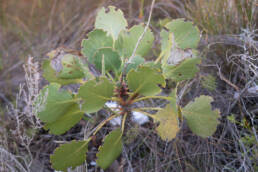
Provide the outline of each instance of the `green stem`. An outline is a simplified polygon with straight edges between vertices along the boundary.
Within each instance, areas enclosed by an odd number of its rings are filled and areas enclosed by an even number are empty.
[[[124,131],[125,123],[127,115],[127,114],[126,112],[123,116],[122,125],[122,134]]]
[[[147,99],[162,99],[169,100],[169,102],[172,98],[171,97],[159,96],[145,96],[147,97],[142,97],[134,100],[133,103]]]
[[[108,122],[114,118],[120,116],[120,114],[116,114],[114,115],[113,115],[109,117],[100,123],[96,128],[93,134],[93,135],[97,135],[95,134]]]
[[[162,58],[164,54],[164,51],[160,53],[159,57],[155,60],[154,64],[157,64]]]
[[[131,94],[128,99],[130,102],[134,97],[137,98],[135,96],[138,94],[136,93],[135,92]],[[134,101],[133,100],[133,102],[134,102]]]
[[[102,76],[105,77],[105,58],[103,53],[102,58]]]
[[[142,113],[145,115],[150,117],[154,119],[156,118],[155,115],[153,115],[144,111],[142,111],[138,109],[134,109],[134,111]]]
[[[110,78],[113,84],[117,84],[116,83],[113,78],[110,74],[109,72],[105,73],[107,74],[108,78]]]
[[[141,108],[137,108],[131,110],[133,111],[136,110],[162,110],[162,108],[156,107],[145,107]]]

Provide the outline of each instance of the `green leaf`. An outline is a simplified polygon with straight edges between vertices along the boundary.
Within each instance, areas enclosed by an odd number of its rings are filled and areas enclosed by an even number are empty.
[[[130,57],[132,54],[136,44],[140,36],[143,32],[144,30],[144,26],[142,25],[134,25],[129,31],[125,31],[121,32],[117,41],[116,42],[115,46],[122,56],[126,58]],[[142,56],[142,57],[146,55],[151,50],[154,39],[153,33],[152,33],[150,29],[148,29],[140,43],[136,51],[136,54]]]
[[[77,83],[81,80],[79,79],[66,79],[58,78],[57,76],[57,72],[52,68],[50,64],[50,60],[45,60],[43,63],[42,67],[43,69],[43,77],[51,83],[55,82],[56,83],[63,85],[65,85]]]
[[[214,100],[211,97],[207,96],[199,96],[201,97],[195,99],[195,101],[190,103],[183,108],[182,111],[183,116],[187,119],[187,123],[192,132],[199,136],[203,137],[207,137],[213,135],[213,134],[216,130],[218,124],[219,112],[218,110],[212,111],[210,103]]]
[[[104,105],[113,95],[114,85],[105,78],[99,78],[99,81],[93,80],[88,81],[83,85],[80,88],[78,92],[78,96],[82,98],[84,101],[83,107],[82,107],[85,112],[90,113],[96,112],[101,109]]]
[[[114,160],[116,160],[121,153],[122,151],[122,133],[119,127],[118,129],[114,130],[107,135],[104,141],[104,145],[99,148],[99,152],[97,154],[98,159],[96,161],[99,166],[103,169],[105,170],[107,168],[112,164]]]
[[[155,69],[148,67],[141,66],[136,70],[132,69],[127,75],[127,81],[129,89],[135,92],[135,93],[139,93],[145,96],[149,96],[158,94],[161,90],[159,86],[165,87],[165,80],[163,76]]]
[[[123,12],[119,9],[117,10],[116,11],[114,6],[109,6],[108,9],[110,11],[106,12],[104,7],[98,12],[95,23],[95,28],[98,29],[102,29],[112,36],[113,40],[117,40],[118,36],[121,31],[126,29],[127,25],[128,25],[126,20],[124,17]]]
[[[46,123],[47,124],[43,127],[47,130],[49,129],[51,134],[59,135],[63,134],[71,128],[80,121],[84,114],[84,112],[80,111],[79,106],[78,104],[75,104],[69,108],[62,116],[55,121],[54,122]]]
[[[44,122],[46,123],[44,127],[46,130],[50,129],[50,133],[58,135],[65,133],[67,131],[77,123],[80,121],[83,115],[83,112],[79,110],[79,105],[73,99],[71,95],[67,91],[63,90],[64,91],[59,91],[60,85],[53,83],[41,90],[41,96],[47,96],[45,104],[42,108],[40,112],[38,114],[39,119]]]
[[[61,61],[63,69],[58,73],[58,77],[62,79],[79,79],[84,77],[84,73],[82,67],[82,62],[80,62],[79,57],[74,56],[76,55],[69,54],[67,54],[63,56]]]
[[[168,57],[170,56],[170,51],[172,47],[172,41],[173,35],[174,34],[170,33],[164,29],[162,29],[160,33],[161,41],[161,53],[163,53],[163,56]]]
[[[67,168],[72,167],[73,169],[78,166],[84,163],[86,159],[86,154],[88,147],[88,140],[84,141],[76,141],[74,140],[69,143],[65,144],[64,144],[60,146],[55,150],[54,154],[50,156],[50,160],[54,169],[57,170],[67,171]]]
[[[199,70],[197,66],[197,64],[199,64],[201,60],[200,58],[190,58],[183,60],[180,64],[173,66],[175,65],[164,65],[163,68],[163,73],[165,77],[165,78],[169,78],[177,82],[193,78],[195,75]]]
[[[159,125],[156,129],[159,136],[165,141],[170,141],[174,138],[175,138],[179,130],[179,125],[177,117],[178,117],[176,108],[176,104],[172,103],[174,104],[169,104],[163,109],[158,112],[154,117],[154,121],[155,123],[159,123]]]
[[[111,36],[107,36],[107,33],[102,30],[96,29],[94,30],[88,34],[88,39],[83,39],[81,45],[82,48],[81,51],[84,56],[88,58],[89,62],[93,64],[93,58],[95,54],[98,49],[103,48],[112,47],[113,45],[113,41]]]
[[[173,45],[175,42],[176,46],[177,47],[182,49],[193,48],[197,48],[198,44],[200,40],[200,33],[197,27],[192,24],[194,23],[190,22],[185,22],[184,19],[176,19],[166,24],[165,27],[169,30],[170,34],[172,31],[174,39]]]
[[[119,69],[120,69],[121,64],[121,60],[119,54],[115,51],[111,49],[113,48],[102,48],[98,50],[94,56],[93,59],[95,65],[98,70],[102,71],[102,60],[104,57],[105,71],[112,71],[110,70],[117,71]]]
[[[53,122],[55,121],[65,113],[69,108],[75,104],[71,95],[68,91],[62,90],[59,91],[60,85],[55,83],[51,83],[51,84],[42,89],[40,94],[43,96],[46,94],[47,94],[47,96],[45,104],[42,108],[40,112],[39,111],[38,116],[42,122]]]
[[[136,55],[133,59],[131,63],[129,63],[126,70],[127,70],[127,74],[131,69],[136,69],[137,67],[145,62],[145,59],[138,55]]]
[[[156,63],[152,61],[147,61],[141,66],[149,67],[155,69],[159,72],[163,72],[161,71],[162,67],[161,69],[161,63]]]

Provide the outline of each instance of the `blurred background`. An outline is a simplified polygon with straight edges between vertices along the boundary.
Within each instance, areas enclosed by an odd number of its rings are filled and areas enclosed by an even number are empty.
[[[60,46],[76,49],[80,49],[80,42],[93,27],[96,11],[100,7],[114,5],[124,11],[129,24],[133,24],[145,21],[148,14],[149,6],[152,0],[73,0],[75,1],[66,0],[0,0],[0,87],[2,92],[11,94],[13,90],[12,85],[17,86],[19,82],[24,81],[22,65],[29,54],[40,61],[44,57],[46,53]],[[152,28],[156,31],[154,28],[161,19],[169,19],[183,17],[193,21],[204,32],[210,34],[229,34],[240,33],[241,28],[253,28],[257,19],[257,3],[253,0],[182,0],[157,0],[154,9]]]
[[[233,171],[237,169],[241,171],[253,171],[258,170],[257,132],[258,96],[257,60],[258,48],[258,25],[258,0],[156,0],[150,27],[156,36],[155,41],[159,42],[159,31],[166,22],[176,18],[185,18],[193,22],[202,32],[202,39],[199,48],[205,60],[200,67],[202,72],[195,81],[184,98],[186,102],[201,94],[211,95],[215,99],[214,106],[220,109],[222,113],[221,125],[214,138],[207,140],[202,140],[190,134],[187,129],[183,130],[177,140],[172,143],[163,143],[155,136],[145,131],[135,143],[142,145],[129,144],[127,151],[128,159],[118,165],[134,171],[171,171],[173,165],[174,171],[220,171],[226,166],[225,171]],[[25,76],[23,66],[29,56],[33,56],[35,61],[42,62],[48,52],[59,47],[64,47],[79,50],[81,41],[89,31],[93,29],[96,11],[103,6],[113,5],[122,10],[130,26],[147,21],[150,8],[151,0],[26,0],[0,0],[0,120],[0,138],[6,138],[0,144],[14,156],[24,155],[24,148],[20,146],[11,131],[12,118],[7,115],[6,106],[11,103],[16,104],[16,95],[19,90],[19,85],[25,82]],[[31,143],[35,162],[34,167],[43,169],[40,171],[53,171],[47,158],[58,144],[53,141],[60,137],[49,135],[42,131],[37,134],[38,138]],[[36,153],[40,146],[34,146],[40,141],[49,147],[40,155]],[[227,117],[233,114],[234,126],[229,129],[229,124]],[[154,44],[153,52],[159,52],[159,47]],[[71,139],[68,132],[62,139],[67,140]],[[240,144],[238,140],[244,138],[248,141]],[[78,134],[82,129],[78,129],[71,131]],[[248,88],[254,92],[247,92]],[[164,150],[169,152],[164,155]],[[141,141],[144,137],[145,143]],[[221,152],[216,155],[216,151]],[[98,168],[90,168],[95,170]]]

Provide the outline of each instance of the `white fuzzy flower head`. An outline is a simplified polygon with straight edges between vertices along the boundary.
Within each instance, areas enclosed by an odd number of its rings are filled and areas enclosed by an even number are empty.
[[[112,110],[117,112],[118,111],[119,105],[115,102],[109,101],[111,102],[106,102],[105,105],[110,108],[112,109]]]
[[[134,112],[133,110],[132,115],[132,121],[140,125],[142,125],[148,122],[149,120],[148,116],[144,115],[145,114],[138,112]]]
[[[132,114],[132,121],[140,125],[142,125],[148,122],[149,122],[149,120],[148,116],[147,116],[142,113],[133,111]],[[113,111],[118,112],[119,112],[119,105],[115,102],[108,102],[106,103],[105,104],[105,105],[113,110]],[[117,116],[119,117],[114,118],[111,120],[110,121],[111,125],[116,126],[121,126],[122,117],[121,116]]]
[[[119,112],[119,105],[115,102],[107,102],[104,104],[115,112]],[[117,116],[119,117],[114,118],[111,120],[110,121],[111,125],[116,126],[121,126],[121,120],[122,120],[121,116]]]

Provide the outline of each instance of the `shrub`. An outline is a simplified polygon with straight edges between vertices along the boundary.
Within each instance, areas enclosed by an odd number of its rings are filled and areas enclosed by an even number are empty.
[[[68,53],[61,49],[55,50],[49,53],[50,59],[43,62],[44,77],[51,83],[42,89],[40,94],[47,98],[38,115],[39,119],[44,123],[44,128],[54,135],[62,135],[82,119],[85,113],[95,113],[104,108],[106,113],[111,114],[108,118],[99,123],[91,132],[91,136],[84,140],[74,140],[68,143],[63,144],[55,150],[54,154],[50,158],[52,165],[55,170],[66,170],[70,167],[74,168],[79,165],[85,162],[88,144],[92,141],[103,126],[115,118],[119,121],[120,127],[116,127],[104,138],[102,147],[101,145],[97,154],[97,165],[104,169],[108,168],[112,163],[121,153],[123,145],[123,136],[124,132],[129,125],[125,124],[136,121],[131,119],[137,114],[145,118],[151,118],[157,124],[156,129],[157,134],[165,141],[170,141],[175,138],[181,126],[181,123],[185,120],[193,133],[204,138],[212,135],[216,130],[218,122],[219,112],[211,109],[212,98],[208,96],[200,96],[182,108],[179,104],[179,99],[177,95],[177,88],[179,84],[183,84],[185,80],[192,79],[199,70],[197,65],[202,61],[196,49],[200,38],[200,32],[191,22],[187,22],[183,19],[177,19],[167,23],[160,33],[161,41],[161,51],[159,57],[154,61],[146,61],[145,58],[151,50],[154,39],[154,35],[148,25],[139,24],[127,29],[128,24],[121,10],[116,10],[114,6],[109,6],[107,11],[103,7],[98,13],[96,18],[94,30],[88,34],[88,38],[82,41],[81,56]],[[137,102],[143,101],[148,99],[161,99],[166,100],[167,104],[165,107],[137,107]],[[176,82],[176,87],[169,96],[163,96],[159,94],[166,85],[166,79]],[[80,84],[78,91],[73,92],[59,88],[69,84]]]

